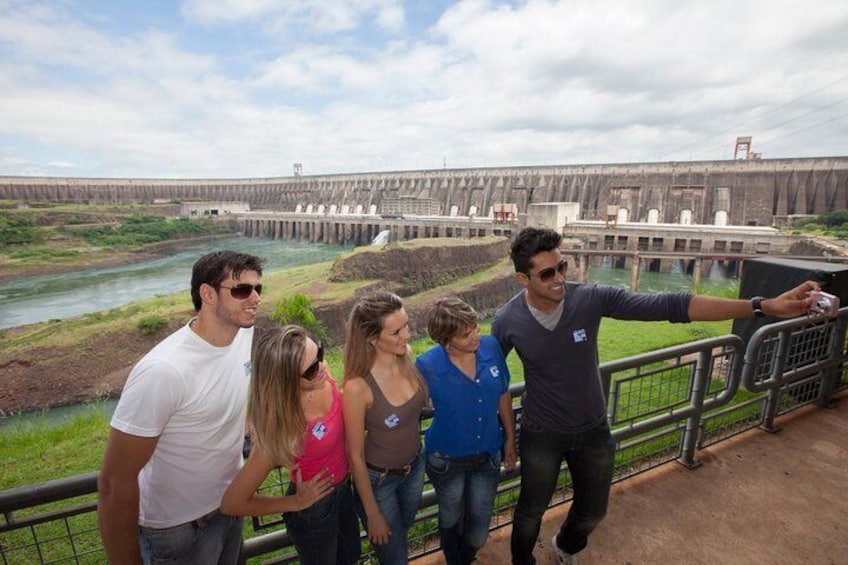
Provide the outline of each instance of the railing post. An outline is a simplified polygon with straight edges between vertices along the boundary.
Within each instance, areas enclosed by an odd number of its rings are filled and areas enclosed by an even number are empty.
[[[782,385],[784,380],[783,373],[786,363],[791,335],[790,331],[785,330],[780,332],[777,350],[774,356],[774,361],[771,374],[777,385],[768,389],[763,417],[763,422],[760,427],[766,431],[773,433],[780,431],[781,427],[775,424],[774,421],[779,405],[779,401]]]
[[[691,469],[702,465],[694,456],[700,433],[700,424],[710,371],[712,367],[712,356],[711,351],[700,351],[695,365],[692,391],[690,395],[690,404],[693,410],[692,414],[687,418],[680,456],[676,461]]]
[[[816,402],[821,407],[831,408],[834,404],[830,397],[835,389],[843,368],[842,364],[826,369],[822,377],[819,396]],[[846,329],[848,326],[848,317],[840,316],[836,321],[836,325],[830,337],[829,349],[831,358],[836,358],[841,356],[845,347]]]

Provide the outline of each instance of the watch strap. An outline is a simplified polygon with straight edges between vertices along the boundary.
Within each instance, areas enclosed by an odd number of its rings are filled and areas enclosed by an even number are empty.
[[[761,296],[755,296],[750,299],[754,315],[758,318],[767,317],[762,308],[762,301],[766,299]]]

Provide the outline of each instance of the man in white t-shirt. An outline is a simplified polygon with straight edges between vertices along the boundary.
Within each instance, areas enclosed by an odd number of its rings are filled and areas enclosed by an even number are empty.
[[[242,543],[242,519],[218,513],[221,497],[241,466],[253,330],[260,299],[263,258],[227,250],[206,254],[197,261],[192,270],[191,295],[197,316],[157,345],[134,368],[128,378],[115,411],[98,481],[100,529],[106,554],[111,563],[236,564]]]

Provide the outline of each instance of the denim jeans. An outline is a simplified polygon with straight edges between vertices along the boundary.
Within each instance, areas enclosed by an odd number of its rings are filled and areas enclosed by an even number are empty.
[[[574,554],[586,547],[589,535],[605,516],[614,467],[615,445],[608,424],[605,422],[596,428],[581,433],[562,433],[540,429],[524,424],[520,431],[521,489],[514,513],[511,546],[513,565],[527,565],[535,563],[532,553],[540,528],[542,517],[555,490],[561,463],[565,458],[572,478],[573,496],[571,507],[558,535],[558,546],[568,553]]]
[[[143,564],[148,565],[155,564],[188,565],[232,565],[237,564],[242,544],[242,518],[224,515],[216,511],[197,520],[170,528],[158,529],[139,527],[139,542]]]
[[[345,480],[334,488],[332,492],[302,511],[283,514],[285,523],[296,547],[301,565],[324,565],[328,564],[349,565],[356,563],[360,556],[360,547],[359,526],[356,516],[353,492],[349,481]],[[291,495],[297,491],[294,483],[290,483],[287,494]]]
[[[408,563],[408,530],[412,525],[419,506],[423,490],[425,463],[420,453],[413,462],[409,472],[404,476],[383,473],[369,469],[369,480],[378,506],[390,529],[389,543],[382,545],[371,544],[381,565],[402,565]],[[357,497],[357,509],[364,525],[367,530],[367,518],[359,497]]]
[[[484,452],[478,457],[450,458],[437,453],[427,453],[426,471],[435,489],[438,505],[438,517],[441,546],[447,565],[466,565],[472,562],[478,550],[486,543],[500,474],[501,456],[499,452],[493,458]]]

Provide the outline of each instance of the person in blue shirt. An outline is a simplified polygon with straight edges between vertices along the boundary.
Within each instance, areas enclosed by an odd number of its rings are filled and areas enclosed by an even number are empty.
[[[473,308],[458,298],[448,297],[438,300],[428,316],[427,329],[429,336],[438,344],[418,357],[416,363],[429,388],[435,411],[431,425],[425,435],[426,472],[437,494],[439,531],[442,550],[448,565],[470,564],[487,539],[502,460],[506,471],[515,470],[516,458],[515,428],[511,397],[508,390],[510,375],[499,342],[492,336],[481,336],[476,313]]]

